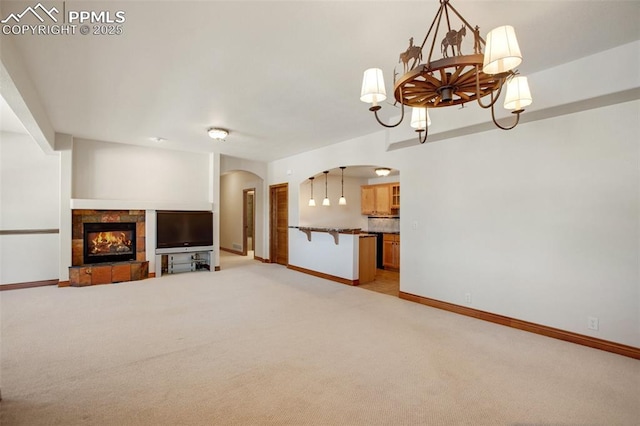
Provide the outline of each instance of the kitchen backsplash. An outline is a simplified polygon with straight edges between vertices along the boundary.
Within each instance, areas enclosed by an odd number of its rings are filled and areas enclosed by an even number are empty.
[[[400,231],[400,218],[368,218],[368,227],[367,231],[372,232],[395,233]]]

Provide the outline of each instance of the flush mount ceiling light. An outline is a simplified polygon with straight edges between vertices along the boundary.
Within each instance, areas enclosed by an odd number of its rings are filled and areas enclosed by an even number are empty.
[[[391,171],[391,169],[387,168],[376,168],[375,171],[376,175],[379,176],[384,177],[389,175]]]
[[[525,107],[533,102],[526,77],[519,76],[515,69],[523,60],[512,26],[498,27],[488,33],[486,41],[481,37],[479,27],[470,25],[447,0],[440,0],[440,6],[420,47],[413,44],[413,36],[409,40],[409,47],[399,55],[404,65],[404,74],[397,79],[394,71],[394,97],[401,105],[401,116],[398,122],[390,125],[382,122],[378,116],[381,106],[377,104],[387,99],[381,68],[370,68],[364,72],[361,101],[373,104],[370,108],[379,124],[389,128],[398,126],[404,120],[405,106],[414,108],[422,118],[411,119],[411,126],[416,129],[420,143],[424,143],[428,136],[429,121],[426,109],[460,105],[476,100],[482,108],[490,108],[493,122],[499,129],[510,130],[516,126]],[[504,107],[516,115],[515,122],[507,127],[496,122],[494,107],[506,83],[507,87]],[[461,44],[468,30],[473,39],[473,54],[462,55]],[[421,63],[425,44],[430,49],[425,63]],[[435,47],[442,55],[441,59],[431,60]],[[489,103],[483,103],[481,98],[490,96]],[[451,17],[460,20],[452,25]],[[442,21],[444,29],[439,33]],[[435,42],[442,36],[440,43]]]
[[[209,137],[215,140],[221,141],[225,140],[229,133],[229,131],[225,129],[219,128],[213,128],[213,127],[208,129],[208,133]]]

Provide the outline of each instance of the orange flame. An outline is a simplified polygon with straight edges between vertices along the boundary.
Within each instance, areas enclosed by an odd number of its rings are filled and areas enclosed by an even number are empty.
[[[127,239],[127,235],[123,232],[118,233],[108,232],[99,232],[92,241],[92,248],[91,250],[92,254],[107,253],[115,251],[118,252],[130,251],[132,243],[130,239]]]

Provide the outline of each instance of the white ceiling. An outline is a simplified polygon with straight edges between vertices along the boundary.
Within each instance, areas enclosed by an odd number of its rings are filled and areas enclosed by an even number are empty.
[[[409,36],[421,43],[440,3],[424,1],[226,1],[66,1],[66,9],[126,11],[123,35],[23,36],[1,36],[13,39],[55,130],[80,138],[199,151],[211,151],[252,160],[269,161],[381,130],[359,97],[362,71],[375,65],[385,70],[388,88],[399,53],[407,48]],[[519,71],[525,75],[623,44],[640,38],[640,1],[489,1],[455,0],[451,2],[472,25],[479,25],[483,34],[497,25],[508,24],[515,26],[524,59]],[[231,132],[224,143],[213,142],[205,133],[209,126],[226,127]],[[37,1],[2,1],[2,18]],[[152,136],[166,138],[159,144],[150,140]]]

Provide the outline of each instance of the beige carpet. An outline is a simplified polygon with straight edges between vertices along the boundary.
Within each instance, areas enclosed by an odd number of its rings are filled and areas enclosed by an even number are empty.
[[[1,292],[1,425],[16,425],[505,425],[640,425],[640,361],[468,318],[362,289],[347,286],[224,253],[221,272],[182,274],[137,282],[82,288],[49,287]]]

